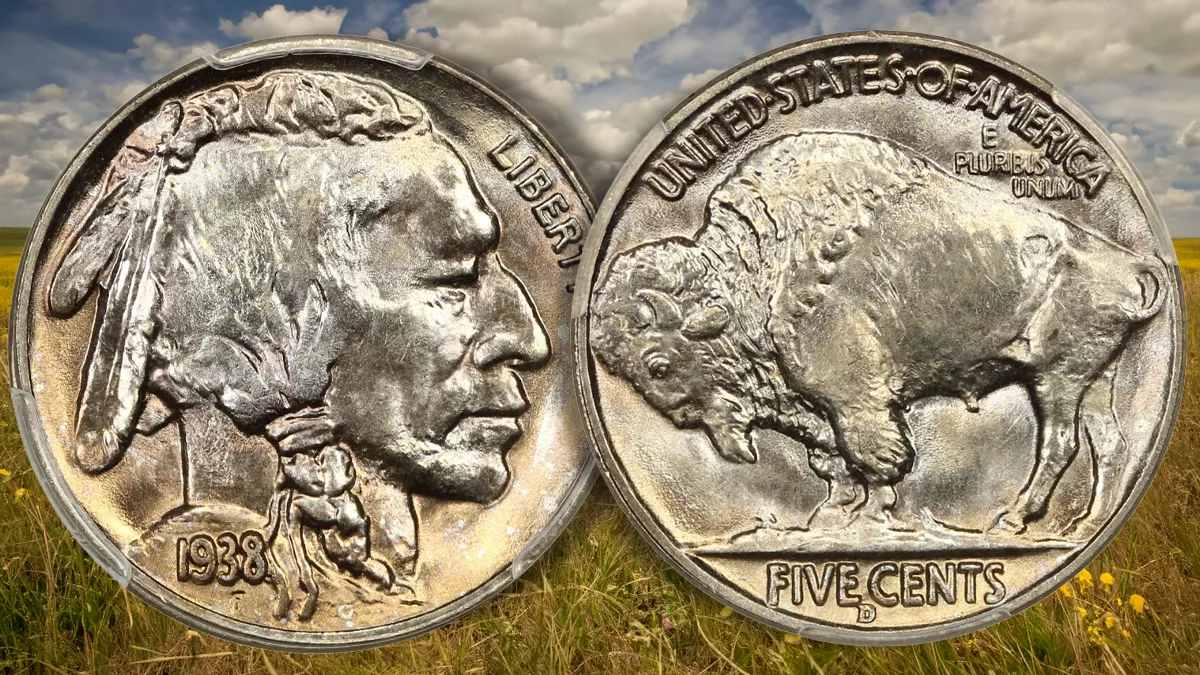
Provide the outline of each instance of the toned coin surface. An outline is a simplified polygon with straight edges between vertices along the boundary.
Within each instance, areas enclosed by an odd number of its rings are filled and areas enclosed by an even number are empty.
[[[123,584],[166,614],[227,639],[275,649],[329,651],[373,646],[421,633],[461,615],[509,585],[548,547],[580,505],[597,472],[582,437],[569,340],[570,288],[594,206],[574,168],[535,122],[495,89],[447,61],[394,44],[341,35],[270,40],[226,50],[178,70],[137,96],[103,125],[61,176],[31,232],[16,286],[11,323],[13,395],[34,469],[63,520],[92,557]]]
[[[931,36],[874,32],[818,38],[764,54],[723,73],[675,109],[639,146],[604,200],[585,248],[573,309],[578,382],[604,477],[646,540],[687,578],[730,607],[785,631],[850,644],[906,644],[954,636],[1000,621],[1053,592],[1102,550],[1132,513],[1161,462],[1179,407],[1185,336],[1179,272],[1166,230],[1143,182],[1114,142],[1078,104],[1029,70],[984,50]]]

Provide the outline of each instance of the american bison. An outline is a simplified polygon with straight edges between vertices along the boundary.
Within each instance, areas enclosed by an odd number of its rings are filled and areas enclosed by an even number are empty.
[[[816,521],[865,515],[894,527],[895,484],[911,470],[914,453],[903,410],[916,400],[935,395],[959,397],[974,411],[978,398],[1012,383],[1027,387],[1039,424],[1037,463],[1023,491],[993,519],[993,530],[1017,533],[1045,513],[1051,493],[1080,446],[1080,416],[1085,394],[1115,360],[1133,327],[1157,314],[1167,293],[1165,266],[1067,220],[957,178],[912,151],[880,138],[848,133],[816,132],[785,136],[754,150],[708,198],[705,222],[693,236],[654,241],[616,255],[596,291],[591,319],[591,346],[603,366],[627,380],[656,409],[680,428],[704,428],[720,456],[732,462],[754,462],[758,456],[751,430],[764,427],[785,433],[808,447],[810,466],[830,484],[830,495],[814,515]]]

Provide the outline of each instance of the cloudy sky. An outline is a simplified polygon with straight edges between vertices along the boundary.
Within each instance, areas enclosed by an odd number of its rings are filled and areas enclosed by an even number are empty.
[[[346,0],[314,7],[308,1],[170,0],[0,0],[0,113],[0,226],[28,227],[60,170],[96,127],[121,103],[163,74],[206,53],[252,39],[316,32],[356,34],[407,42],[468,66],[497,83],[553,131],[600,196],[643,133],[697,84],[754,54],[805,37],[859,29],[900,29],[939,34],[978,44],[1025,64],[1061,86],[1091,111],[1122,144],[1154,191],[1173,236],[1200,236],[1200,0],[883,0],[879,2],[812,0]]]

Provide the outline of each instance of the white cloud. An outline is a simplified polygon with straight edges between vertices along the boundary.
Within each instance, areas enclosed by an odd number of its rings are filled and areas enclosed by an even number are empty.
[[[219,50],[219,46],[211,42],[205,42],[181,47],[177,47],[160,40],[149,34],[142,34],[134,38],[135,46],[127,51],[128,56],[140,59],[143,70],[154,73],[166,73]]]
[[[150,83],[142,80],[133,80],[128,82],[102,85],[101,88],[109,104],[115,109],[119,107],[148,87]]]
[[[1174,74],[1194,76],[1200,74],[1200,5],[1192,1],[1169,0],[1146,3],[1141,0],[1060,0],[1054,3],[1037,0],[985,0],[972,4],[936,5],[936,13],[916,12],[899,19],[897,28],[930,32],[975,43],[1013,59],[1061,85],[1139,74]]]
[[[698,8],[686,0],[603,0],[594,3],[557,0],[524,0],[518,4],[476,0],[425,0],[405,9],[405,43],[434,52],[476,70],[496,83],[546,125],[574,159],[597,192],[603,190],[630,149],[650,125],[670,106],[647,104],[666,89],[672,102],[678,99],[673,84],[644,83],[650,90],[643,93],[628,91],[600,97],[599,106],[585,105],[579,98],[581,91],[635,77],[632,67],[642,49],[689,24]],[[651,109],[658,111],[651,118],[638,116]]]
[[[68,89],[54,83],[50,83],[39,87],[35,90],[33,95],[35,100],[39,101],[58,100],[66,99],[69,95]]]
[[[24,155],[10,155],[5,169],[0,175],[0,193],[10,192],[17,193],[28,185],[30,179],[25,172],[30,166],[29,157]]]
[[[1182,207],[1192,207],[1197,206],[1199,193],[1196,191],[1179,189],[1170,186],[1158,200],[1160,206],[1164,209],[1176,210]]]
[[[5,206],[0,211],[0,226],[29,227],[61,170],[86,140],[100,120],[82,116],[80,112],[93,107],[88,101],[73,101],[71,96],[45,98],[32,93],[20,101],[0,101],[0,201]]]
[[[647,43],[660,38],[687,22],[695,13],[686,0],[607,0],[573,3],[560,0],[528,0],[517,5],[486,0],[426,0],[405,10],[405,19],[410,28],[403,40],[407,43],[446,55],[467,65],[489,67],[522,58],[551,70],[563,69],[568,79],[576,83],[593,83],[626,73],[638,50]],[[436,28],[437,37],[423,30]]]
[[[680,87],[685,90],[694,90],[707,83],[725,70],[720,68],[712,68],[700,73],[692,73],[683,77],[680,83]]]
[[[259,15],[252,13],[246,13],[243,19],[237,23],[223,18],[219,20],[219,29],[229,37],[244,37],[252,40],[303,34],[335,34],[339,32],[348,10],[329,6],[322,8],[315,7],[307,11],[294,11],[286,9],[283,4],[275,4]]]
[[[1192,119],[1181,131],[1178,138],[1178,145],[1183,148],[1200,148],[1200,119]]]
[[[1133,160],[1158,200],[1175,234],[1200,235],[1200,89],[1200,6],[1193,0],[1142,3],[1137,0],[877,0],[795,0],[795,4],[734,0],[517,0],[421,0],[400,12],[396,0],[367,0],[353,13],[330,5],[296,12],[281,4],[217,24],[225,35],[235,38],[261,38],[300,33],[354,32],[385,40],[393,36],[468,66],[496,83],[546,125],[577,163],[599,196],[639,140],[676,102],[726,69],[755,54],[801,38],[848,30],[896,28],[941,34],[971,42],[1013,58],[1059,84],[1101,120]],[[185,33],[168,41],[145,33],[126,54],[102,54],[55,44],[49,51],[21,42],[20,51],[34,60],[63,63],[10,89],[21,93],[0,104],[0,182],[6,205],[0,224],[27,224],[60,169],[101,119],[157,76],[219,48],[211,42],[187,43]],[[87,59],[106,58],[103,66]]]

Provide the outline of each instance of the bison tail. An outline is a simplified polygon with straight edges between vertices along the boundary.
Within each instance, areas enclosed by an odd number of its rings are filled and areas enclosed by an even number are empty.
[[[1166,295],[1166,269],[1162,262],[1157,259],[1150,259],[1139,263],[1137,267],[1136,278],[1139,288],[1138,298],[1141,302],[1139,307],[1129,312],[1129,320],[1135,323],[1144,321],[1154,316],[1160,311]]]

